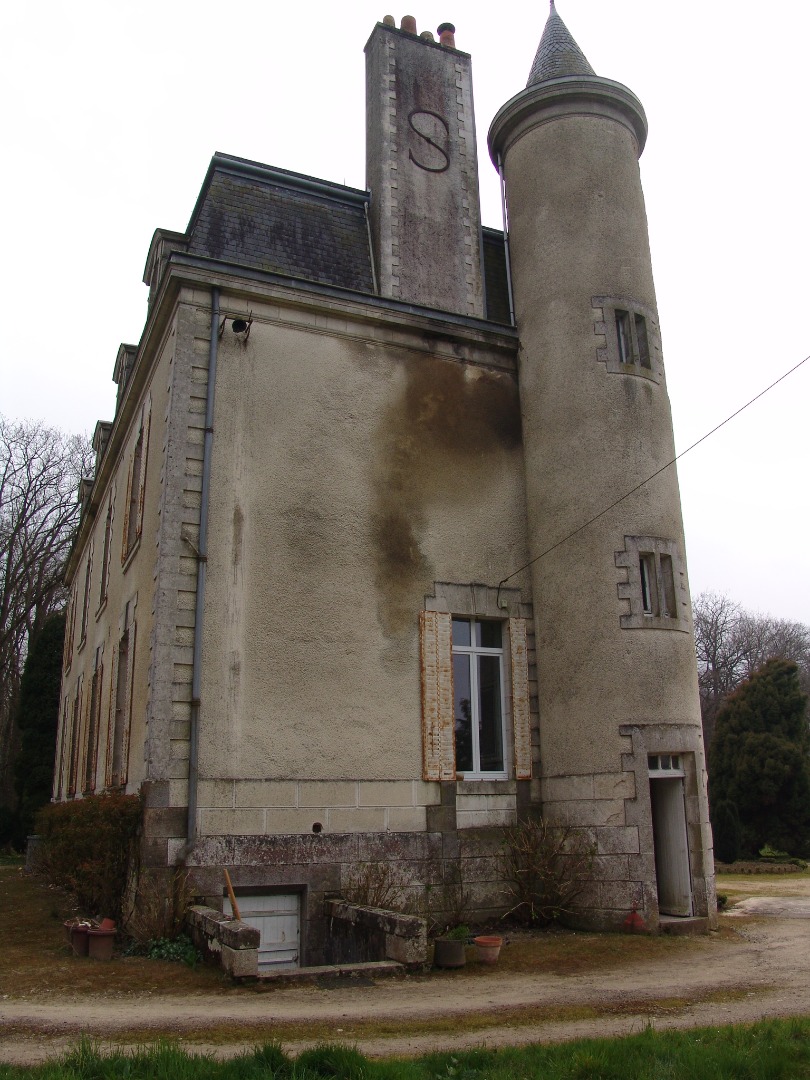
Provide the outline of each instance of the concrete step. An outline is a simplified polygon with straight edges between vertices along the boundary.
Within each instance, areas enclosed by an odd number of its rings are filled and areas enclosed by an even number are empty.
[[[659,930],[663,933],[678,935],[705,934],[709,932],[711,928],[709,917],[684,917],[661,915],[659,919]]]
[[[396,961],[386,960],[377,962],[348,963],[337,965],[324,965],[281,970],[260,971],[258,978],[262,981],[285,982],[314,982],[324,978],[333,979],[344,978],[348,981],[353,978],[367,977],[365,978],[395,975],[405,972],[405,966]]]

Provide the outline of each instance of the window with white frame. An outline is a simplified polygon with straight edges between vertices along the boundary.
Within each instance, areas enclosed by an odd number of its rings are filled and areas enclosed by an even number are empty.
[[[685,776],[685,772],[682,755],[678,753],[661,753],[648,755],[648,771],[651,778],[673,778]]]
[[[529,621],[524,617],[518,591],[446,582],[435,582],[436,595],[425,598],[430,607],[420,613],[420,645],[423,745],[423,778],[427,781],[451,781],[459,779],[531,779],[533,774],[531,703],[534,685],[529,672]]]
[[[456,769],[467,778],[487,777],[506,778],[506,749],[504,725],[504,654],[503,623],[496,621],[452,617],[453,684],[454,692],[454,734]]]

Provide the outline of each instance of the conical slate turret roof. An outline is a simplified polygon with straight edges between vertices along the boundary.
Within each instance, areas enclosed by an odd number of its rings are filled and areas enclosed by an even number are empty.
[[[551,79],[565,76],[596,75],[591,66],[555,9],[554,0],[550,1],[550,12],[532,67],[527,84],[529,86]]]

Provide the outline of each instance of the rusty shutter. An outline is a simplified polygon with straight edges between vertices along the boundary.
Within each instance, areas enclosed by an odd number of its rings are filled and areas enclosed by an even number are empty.
[[[455,780],[454,724],[451,637],[452,633],[452,618],[449,613],[422,611],[420,617],[423,753],[423,777],[426,781]]]
[[[520,618],[513,618],[508,621],[511,653],[511,700],[514,735],[514,747],[515,775],[518,780],[532,779],[532,771],[531,732],[529,702],[529,680],[527,646],[527,620]]]

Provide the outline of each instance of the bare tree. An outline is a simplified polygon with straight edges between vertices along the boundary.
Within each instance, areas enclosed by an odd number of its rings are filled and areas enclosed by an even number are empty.
[[[810,687],[810,627],[804,624],[746,611],[726,595],[710,591],[699,594],[693,601],[693,610],[704,738],[707,748],[711,745],[717,713],[728,695],[770,659],[777,658],[791,660],[798,664],[801,682],[805,691]]]
[[[88,439],[69,435],[36,421],[13,421],[0,416],[0,803],[7,800],[10,790],[10,767],[16,743],[13,727],[13,708],[29,640],[36,633],[47,616],[64,604],[63,568],[79,519],[77,492],[80,479],[91,471],[91,450]]]

